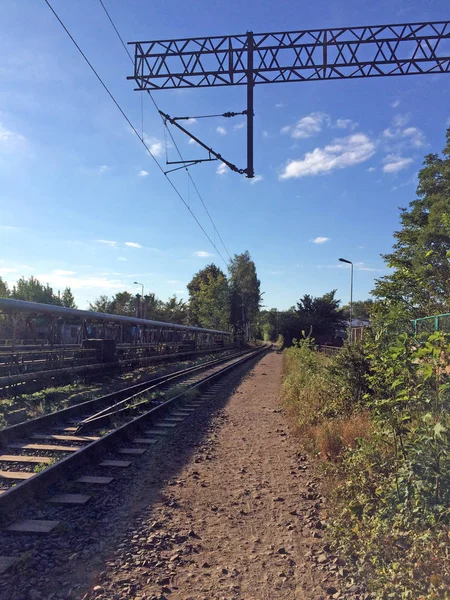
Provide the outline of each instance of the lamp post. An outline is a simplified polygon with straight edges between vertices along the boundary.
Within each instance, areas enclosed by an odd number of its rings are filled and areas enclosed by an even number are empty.
[[[135,281],[134,283],[135,285],[139,285],[141,286],[142,294],[141,294],[143,299],[144,295],[144,284],[140,283]]]
[[[351,265],[351,277],[350,298],[350,343],[352,343],[352,329],[353,307],[353,262],[343,258],[339,258],[340,263],[341,262],[346,263]]]
[[[141,297],[140,302],[136,302],[136,316],[142,318],[143,316],[143,312],[144,292],[144,284],[135,281],[134,284],[136,285],[140,285],[142,293]]]

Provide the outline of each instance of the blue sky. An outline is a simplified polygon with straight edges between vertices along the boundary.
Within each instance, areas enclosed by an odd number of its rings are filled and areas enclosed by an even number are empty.
[[[164,299],[175,293],[183,298],[192,275],[211,261],[225,266],[77,52],[43,0],[4,0],[0,6],[0,231],[0,275],[11,284],[21,276],[34,275],[58,289],[70,284],[80,308],[85,308],[88,300],[125,289],[139,292],[135,279]],[[387,272],[379,254],[389,252],[398,223],[398,208],[414,199],[417,173],[426,153],[442,151],[449,118],[449,75],[280,84],[255,87],[255,181],[221,169],[216,162],[197,166],[190,171],[231,255],[248,249],[257,266],[266,305],[282,309],[291,306],[305,293],[320,295],[336,287],[343,302],[349,299],[349,270],[337,260],[341,255],[355,262],[355,299],[366,299],[375,279]],[[161,0],[104,0],[125,41],[315,28],[449,19],[448,0],[363,0],[359,2],[317,0],[313,3],[287,1],[169,2]],[[52,4],[136,126],[141,131],[141,96],[126,79],[132,68],[98,0],[53,0]],[[181,117],[245,109],[244,87],[155,92],[155,98],[163,111]],[[239,166],[245,167],[245,132],[242,119],[208,119],[191,125],[193,132]],[[164,127],[148,97],[143,98],[143,128],[148,142],[160,161],[165,162]],[[213,240],[214,230],[184,171],[170,176]],[[202,156],[201,150],[181,135],[174,134],[185,158]],[[169,159],[176,160],[175,149],[168,147]],[[217,248],[227,257],[216,235]]]

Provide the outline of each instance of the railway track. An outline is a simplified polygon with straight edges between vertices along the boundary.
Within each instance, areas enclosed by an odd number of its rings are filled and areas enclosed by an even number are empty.
[[[106,375],[112,372],[124,372],[160,363],[178,361],[191,359],[215,352],[222,352],[228,348],[207,348],[202,350],[156,354],[137,356],[123,357],[112,362],[100,362],[91,359],[90,364],[80,364],[70,359],[65,359],[67,366],[59,364],[55,367],[50,365],[46,361],[42,361],[43,370],[33,370],[32,364],[26,366],[25,372],[4,375],[0,371],[0,396],[8,396],[16,394],[20,389],[22,393],[27,385],[41,384],[41,386],[55,385],[56,381],[62,381],[75,376],[80,377],[88,377]]]
[[[6,515],[35,496],[42,494],[54,483],[66,479],[79,468],[98,462],[99,472],[104,467],[125,466],[129,458],[143,454],[149,446],[157,442],[159,436],[174,428],[199,405],[194,396],[197,391],[205,389],[221,376],[267,349],[267,346],[257,350],[241,352],[156,378],[68,408],[0,430],[0,512]],[[79,504],[86,500],[87,496],[69,494],[52,500],[62,504]],[[76,480],[82,483],[107,484],[111,478],[99,476]],[[101,455],[112,450],[117,454],[117,460],[101,461]]]

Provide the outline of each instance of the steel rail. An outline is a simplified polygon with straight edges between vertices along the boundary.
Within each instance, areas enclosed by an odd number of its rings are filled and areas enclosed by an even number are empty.
[[[48,487],[58,481],[64,480],[74,471],[86,464],[91,464],[93,459],[116,445],[123,439],[129,439],[133,433],[144,425],[150,424],[163,416],[170,410],[180,403],[187,392],[193,389],[201,389],[238,366],[268,350],[270,346],[265,346],[247,354],[209,375],[174,397],[136,417],[97,440],[90,443],[53,465],[25,480],[0,495],[0,513],[6,517],[12,512],[29,500],[44,493]]]
[[[214,349],[208,348],[203,350],[189,351],[182,353],[173,353],[160,355],[156,354],[146,357],[141,357],[129,358],[113,362],[79,365],[65,368],[49,370],[44,370],[35,372],[4,376],[0,377],[0,391],[10,386],[36,380],[76,374],[85,375],[100,372],[108,372],[115,369],[130,368],[150,365],[154,363],[169,361],[177,358],[181,360],[194,356],[228,350],[226,347]],[[232,349],[232,346],[227,348]]]
[[[216,359],[184,369],[152,378],[148,380],[109,393],[103,396],[88,400],[84,402],[32,419],[0,429],[0,448],[6,446],[12,441],[28,435],[44,427],[52,426],[61,421],[83,414],[91,410],[97,411],[114,401],[123,399],[127,400],[137,394],[142,393],[150,386],[161,385],[170,379],[185,377],[201,367],[207,368],[216,364],[227,361],[243,353],[241,352]]]

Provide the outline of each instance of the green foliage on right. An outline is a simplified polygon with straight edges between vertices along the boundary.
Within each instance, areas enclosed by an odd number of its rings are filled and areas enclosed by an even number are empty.
[[[408,309],[410,318],[414,318],[450,312],[450,128],[448,128],[446,145],[441,158],[438,154],[430,154],[425,157],[424,165],[419,175],[419,184],[417,190],[417,198],[411,202],[408,209],[402,208],[400,217],[402,228],[394,234],[396,242],[391,253],[383,256],[388,266],[394,269],[393,273],[379,279],[373,294],[382,301],[392,304],[402,304]]]

